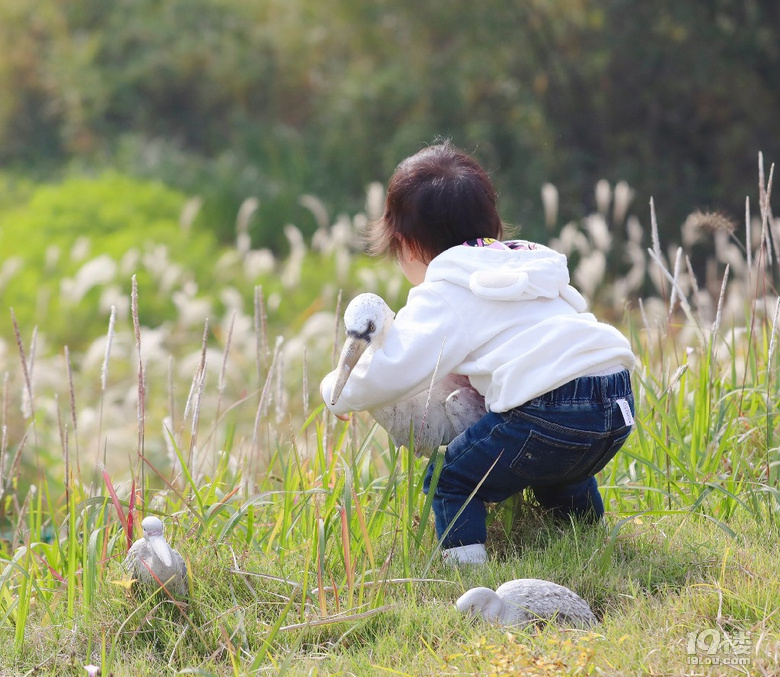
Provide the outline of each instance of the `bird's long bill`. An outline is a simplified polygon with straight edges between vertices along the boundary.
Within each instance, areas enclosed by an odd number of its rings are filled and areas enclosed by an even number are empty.
[[[352,371],[362,355],[369,346],[369,342],[363,338],[348,336],[342,349],[336,371],[338,375],[331,394],[331,406],[336,404]]]
[[[170,547],[163,537],[154,537],[150,539],[151,548],[164,565],[169,567],[173,564],[173,560]]]

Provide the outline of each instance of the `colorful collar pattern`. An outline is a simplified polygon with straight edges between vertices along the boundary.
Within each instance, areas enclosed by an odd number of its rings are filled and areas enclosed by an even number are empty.
[[[493,238],[478,238],[469,240],[463,243],[464,246],[489,248],[505,250],[533,250],[538,249],[538,244],[524,240],[511,240],[503,242],[497,240]]]

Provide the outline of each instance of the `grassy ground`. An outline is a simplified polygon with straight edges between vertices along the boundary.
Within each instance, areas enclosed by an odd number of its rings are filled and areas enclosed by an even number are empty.
[[[639,360],[634,376],[637,430],[599,478],[609,515],[602,525],[555,524],[521,497],[491,509],[488,566],[450,569],[442,564],[422,481],[426,460],[393,448],[364,414],[345,423],[334,420],[311,395],[332,361],[334,316],[321,296],[310,302],[294,335],[269,346],[261,294],[256,287],[254,317],[235,304],[206,332],[201,348],[182,317],[156,330],[139,326],[137,288],[128,300],[131,323],[79,353],[35,351],[16,326],[17,367],[12,368],[10,345],[0,343],[0,363],[4,374],[0,453],[0,675],[84,675],[97,665],[104,675],[433,675],[527,674],[532,675],[772,675],[780,659],[780,553],[777,340],[779,305],[771,283],[779,273],[767,261],[767,228],[753,227],[765,243],[740,263],[734,245],[718,245],[735,270],[709,304],[680,260],[669,266],[655,238],[649,264],[659,293],[625,316],[624,326]],[[494,586],[516,577],[544,578],[568,586],[590,603],[601,622],[588,633],[548,625],[512,632],[459,615],[453,603],[470,586]],[[121,563],[145,513],[163,516],[167,537],[188,561],[192,586],[186,603],[133,590]],[[319,272],[301,252],[290,289],[302,297],[312,285],[295,282]],[[624,303],[617,282],[610,288],[601,276],[592,293]],[[389,292],[393,275],[377,266],[369,276]],[[321,255],[333,271],[335,252]],[[641,232],[631,244],[640,257]]]
[[[138,599],[117,583],[124,575],[113,562],[91,608],[78,607],[70,620],[57,600],[31,607],[21,651],[14,651],[13,631],[5,632],[2,655],[3,674],[81,675],[86,663],[103,664],[114,675],[204,674],[225,675],[259,673],[282,674],[389,674],[412,675],[450,674],[613,675],[642,674],[774,674],[780,654],[777,526],[741,517],[729,522],[737,536],[727,537],[718,525],[694,515],[643,515],[618,525],[613,517],[602,527],[556,525],[525,509],[509,539],[496,522],[491,529],[491,563],[485,568],[448,569],[424,547],[404,562],[398,534],[388,533],[374,545],[385,559],[376,572],[360,572],[351,590],[345,575],[332,574],[338,593],[329,588],[320,598],[310,560],[308,543],[280,554],[249,547],[242,550],[214,543],[214,538],[185,538],[183,530],[174,535],[174,543],[187,555],[193,576],[191,602],[181,610],[165,599]],[[562,630],[550,625],[516,633],[459,615],[452,602],[465,590],[478,584],[493,587],[516,576],[546,578],[571,587],[590,602],[601,623],[591,631]],[[733,668],[691,665],[694,660],[746,660],[748,664]],[[702,638],[692,654],[688,648],[692,632]],[[726,637],[736,638],[734,646],[725,646]],[[717,651],[708,654],[715,635]],[[407,573],[425,579],[410,582]]]

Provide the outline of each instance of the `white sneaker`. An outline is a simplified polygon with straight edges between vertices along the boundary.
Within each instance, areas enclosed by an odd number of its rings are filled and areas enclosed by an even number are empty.
[[[482,565],[486,563],[487,559],[487,552],[484,545],[480,543],[476,543],[442,550],[442,556],[445,563],[452,566],[456,566],[460,564],[477,565]]]

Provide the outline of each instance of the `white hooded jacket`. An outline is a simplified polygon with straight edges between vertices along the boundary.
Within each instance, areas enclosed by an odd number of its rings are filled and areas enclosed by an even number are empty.
[[[571,285],[565,256],[536,243],[516,242],[519,249],[463,246],[451,247],[430,262],[423,282],[410,291],[406,306],[399,311],[382,344],[368,363],[358,363],[333,410],[338,414],[384,406],[429,388],[435,371],[438,379],[451,372],[468,376],[473,386],[484,396],[487,410],[505,412],[578,377],[634,368],[634,357],[629,342],[616,328],[600,322],[586,310],[586,301]]]

